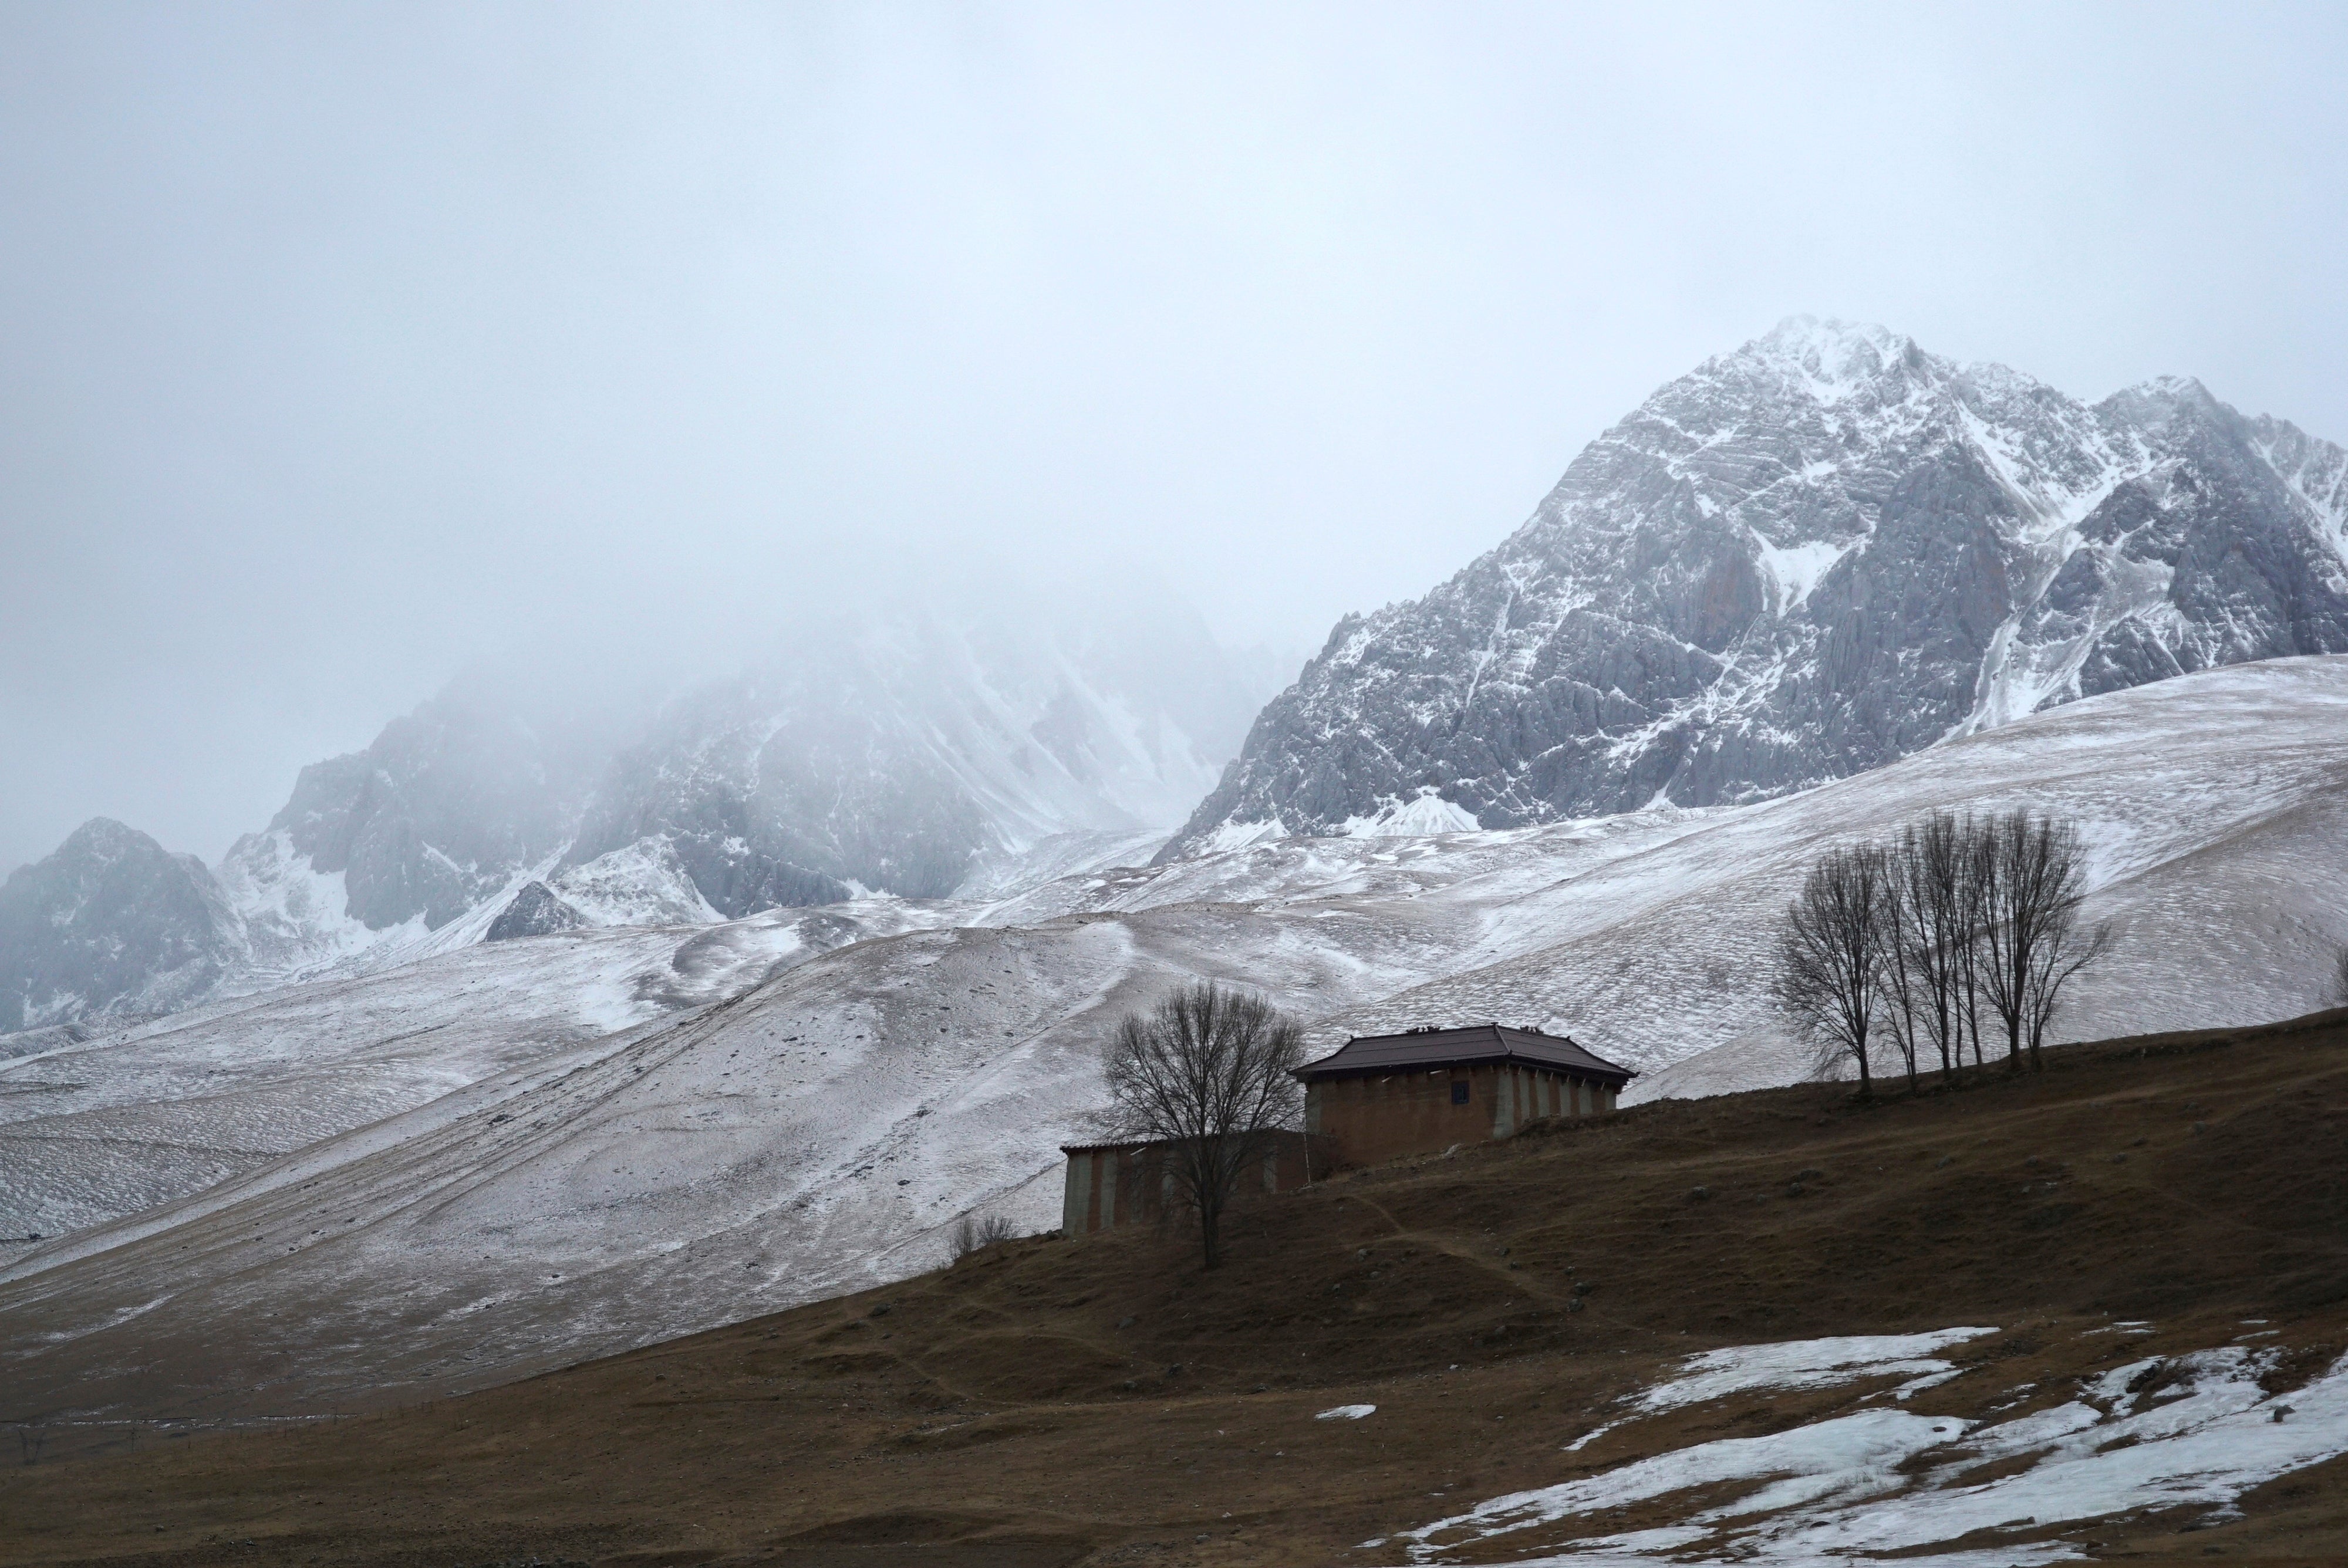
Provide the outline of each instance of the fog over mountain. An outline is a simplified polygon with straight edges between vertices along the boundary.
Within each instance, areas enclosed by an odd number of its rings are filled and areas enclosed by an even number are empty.
[[[93,0],[0,11],[0,873],[42,859],[93,815],[121,821],[211,865],[273,815],[301,767],[368,748],[387,721],[480,667],[553,664],[571,695],[632,711],[754,664],[757,646],[814,610],[883,611],[980,581],[1125,602],[1162,594],[1196,607],[1221,642],[1305,658],[1343,615],[1417,597],[1503,538],[1574,454],[1666,381],[1800,312],[1883,323],[1952,362],[2008,364],[2079,400],[2174,373],[2324,436],[2348,434],[2348,298],[2336,284],[2348,222],[2348,13],[2291,0],[2225,17],[2180,4],[1901,9],[1803,0],[1772,7],[1006,6],[407,5],[166,6]]]
[[[210,868],[118,822],[94,819],[52,855],[0,883],[0,1032],[170,1010],[220,991],[406,961],[459,945],[600,926],[715,922],[780,907],[840,903],[863,891],[918,898],[995,890],[1106,859],[1145,859],[1211,784],[1275,680],[1264,661],[1228,654],[1194,614],[1153,600],[1073,606],[996,600],[984,618],[913,608],[877,617],[810,616],[755,664],[656,703],[555,702],[486,674],[459,683],[387,724],[368,748],[303,768],[283,809]]]

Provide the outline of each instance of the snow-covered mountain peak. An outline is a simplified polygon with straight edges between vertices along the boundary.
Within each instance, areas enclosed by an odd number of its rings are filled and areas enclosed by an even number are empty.
[[[1821,404],[1841,403],[1897,371],[1918,368],[1922,358],[1913,340],[1874,323],[1856,323],[1803,314],[1786,317],[1768,333],[1745,345],[1733,357],[1776,371]]]
[[[0,885],[0,1034],[76,1020],[96,1008],[134,992],[149,1009],[165,1009],[201,997],[244,961],[246,952],[240,923],[214,877],[193,856],[171,855],[151,837],[111,818],[97,817],[77,827],[49,857],[12,871]]]
[[[1353,620],[1261,719],[1240,762],[1164,854],[1172,856],[1242,834],[1331,835],[1426,788],[1489,828],[1631,810],[1659,801],[1698,806],[1757,798],[1842,776],[2058,702],[2217,664],[2348,649],[2348,456],[2276,420],[2247,421],[2188,377],[2158,380],[2090,406],[2009,367],[1943,360],[1882,327],[1800,317],[1665,385],[1580,454],[1523,528],[1422,600]]]
[[[2188,376],[2157,376],[2112,394],[2097,406],[2106,416],[2153,436],[2172,436],[2188,423],[2220,424],[2240,418],[2234,411],[2218,400],[2199,379]]]

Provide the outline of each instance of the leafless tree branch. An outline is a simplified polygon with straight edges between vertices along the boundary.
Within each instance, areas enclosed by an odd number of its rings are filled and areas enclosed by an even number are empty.
[[[1833,849],[1811,867],[1801,891],[1789,907],[1776,952],[1772,985],[1778,1003],[1816,1050],[1818,1071],[1829,1073],[1847,1062],[1856,1063],[1862,1096],[1872,1093],[1869,1036],[1879,1002],[1883,971],[1880,946],[1884,927],[1885,856],[1878,845],[1862,845]]]
[[[1303,1059],[1300,1027],[1259,996],[1203,982],[1183,987],[1148,1013],[1129,1015],[1120,1022],[1105,1066],[1111,1102],[1109,1127],[1115,1138],[1163,1143],[1167,1166],[1180,1196],[1200,1217],[1205,1267],[1213,1268],[1220,1260],[1220,1221],[1243,1172],[1262,1159],[1269,1133],[1296,1119],[1303,1092],[1292,1071]]]

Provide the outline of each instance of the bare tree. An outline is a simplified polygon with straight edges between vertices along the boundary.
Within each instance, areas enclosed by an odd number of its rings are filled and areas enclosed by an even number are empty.
[[[1893,880],[1905,910],[1917,1028],[1937,1055],[1945,1083],[1962,1067],[1972,928],[1969,917],[1965,847],[1972,822],[1941,810],[1905,828],[1890,852]]]
[[[1789,906],[1776,955],[1773,989],[1780,1006],[1814,1046],[1820,1072],[1830,1071],[1847,1061],[1857,1064],[1862,1097],[1871,1094],[1869,1034],[1879,1005],[1882,968],[1878,948],[1883,923],[1879,911],[1886,876],[1883,851],[1873,845],[1832,849],[1810,868],[1801,891]]]
[[[958,1263],[973,1253],[1010,1238],[1014,1233],[1011,1220],[1000,1214],[990,1214],[982,1218],[971,1213],[965,1213],[957,1221],[950,1240],[951,1261]]]
[[[2075,974],[2104,955],[2111,945],[2112,931],[2108,921],[2084,929],[2078,926],[2075,903],[2057,912],[2049,922],[2039,951],[2034,955],[2025,988],[2025,1021],[2029,1056],[2034,1071],[2044,1069],[2040,1050],[2058,1007],[2061,989]]]
[[[2014,839],[2028,835],[2029,817],[2020,811],[2005,817],[1990,817],[1980,824],[1971,860],[1975,878],[1977,938],[1982,952],[1980,974],[1982,999],[2004,1030],[2007,1046],[2006,1069],[2013,1073],[2022,1071],[2022,1041],[2029,923],[2014,919],[2024,907],[2016,880],[2015,857],[2009,853]]]
[[[2085,851],[2076,826],[2019,810],[1982,825],[1980,851],[1972,857],[1981,875],[1978,939],[1986,958],[1982,967],[1982,996],[2006,1032],[2009,1068],[2019,1071],[2026,1046],[2032,1069],[2043,1066],[2040,1050],[2065,981],[2108,948],[2107,927],[2082,934],[2077,926],[2078,909],[2085,897]]]
[[[1959,916],[1964,935],[1960,959],[1964,1033],[1971,1046],[1974,1069],[1982,1067],[1982,1027],[1986,972],[1995,957],[1984,942],[2000,879],[1994,835],[1982,820],[1968,815],[1961,820],[1957,843]]]
[[[1129,1015],[1121,1021],[1104,1068],[1113,1105],[1107,1117],[1114,1136],[1164,1143],[1166,1167],[1178,1194],[1199,1214],[1205,1268],[1220,1262],[1220,1220],[1243,1173],[1260,1163],[1271,1134],[1300,1114],[1303,1091],[1292,1071],[1303,1060],[1299,1026],[1259,996],[1202,982],[1184,987],[1147,1014]]]
[[[1878,927],[1876,944],[1881,1019],[1903,1065],[1910,1094],[1917,1091],[1920,1035],[1930,1031],[1921,907],[1913,896],[1916,879],[1910,866],[1912,831],[1879,851],[1883,873],[1880,895],[1875,905]]]

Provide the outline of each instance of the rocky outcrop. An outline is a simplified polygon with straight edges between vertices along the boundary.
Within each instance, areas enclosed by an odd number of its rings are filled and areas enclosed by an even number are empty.
[[[448,924],[509,883],[515,869],[555,855],[570,836],[587,784],[582,766],[551,753],[538,729],[510,712],[452,693],[389,723],[367,749],[305,767],[268,830],[232,847],[231,860],[257,858],[273,849],[260,841],[276,837],[278,850],[309,875],[341,877],[345,907],[335,913],[372,931],[416,921],[427,930]]]
[[[489,942],[553,934],[581,927],[586,924],[585,918],[541,881],[534,880],[525,885],[490,924],[482,940]]]
[[[1659,801],[1697,805],[1759,798],[1871,768],[1922,747],[2083,695],[2241,660],[2348,650],[2348,494],[2342,450],[2274,419],[2245,419],[2189,380],[2156,381],[2089,407],[2002,366],[1955,364],[1886,331],[1799,319],[1668,385],[1583,451],[1522,528],[1424,599],[1343,621],[1301,678],[1261,713],[1238,760],[1159,858],[1272,833],[1326,835],[1439,801],[1488,828],[1626,810]]]
[[[239,923],[211,874],[194,856],[171,855],[149,836],[110,819],[96,817],[77,829],[49,857],[14,871],[0,886],[0,1034],[71,1020],[140,1015],[170,1010],[208,992],[244,956]]]

